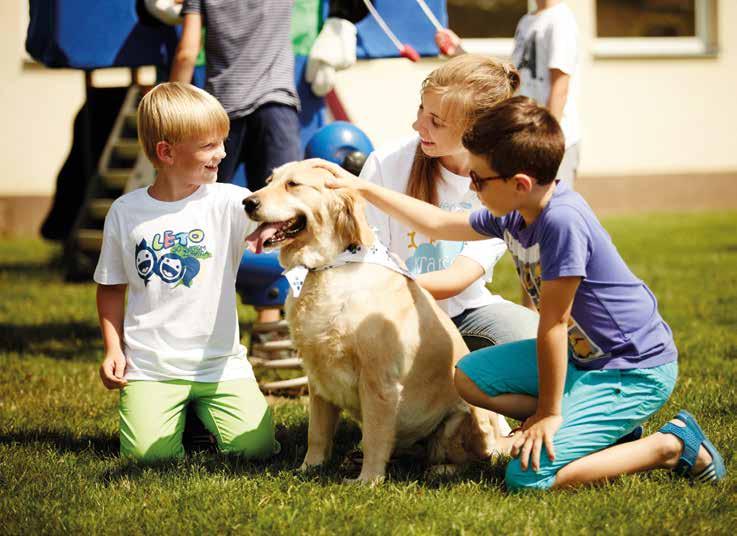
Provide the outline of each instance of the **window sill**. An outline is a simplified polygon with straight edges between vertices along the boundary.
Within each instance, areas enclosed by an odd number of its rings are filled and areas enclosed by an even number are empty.
[[[511,38],[463,38],[462,45],[466,52],[471,53],[496,57],[501,58],[507,58],[511,57],[514,47],[514,40]]]
[[[707,44],[704,40],[697,38],[598,38],[591,49],[595,59],[656,58],[712,58],[718,56],[718,49],[715,45]]]

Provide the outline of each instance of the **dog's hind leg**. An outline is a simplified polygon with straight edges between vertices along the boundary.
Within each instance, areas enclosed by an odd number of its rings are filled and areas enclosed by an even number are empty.
[[[362,440],[364,455],[362,469],[356,481],[374,484],[384,479],[387,464],[391,456],[395,441],[397,419],[400,396],[400,390],[398,385],[386,385],[378,386],[362,377],[359,383],[359,392],[361,404]]]
[[[315,393],[311,387],[309,398],[310,402],[309,409],[308,442],[308,448],[301,469],[304,470],[312,466],[320,465],[330,458],[333,444],[333,440],[338,420],[340,409]]]

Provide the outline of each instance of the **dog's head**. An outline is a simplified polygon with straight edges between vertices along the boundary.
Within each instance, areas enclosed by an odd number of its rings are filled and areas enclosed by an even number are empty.
[[[252,249],[259,253],[264,249],[280,248],[280,262],[287,269],[300,263],[312,269],[327,264],[352,244],[372,244],[374,237],[366,222],[362,198],[352,189],[332,189],[326,186],[326,180],[332,176],[329,171],[306,162],[292,162],[275,169],[266,186],[243,200],[245,211],[251,219],[262,224],[246,239]]]

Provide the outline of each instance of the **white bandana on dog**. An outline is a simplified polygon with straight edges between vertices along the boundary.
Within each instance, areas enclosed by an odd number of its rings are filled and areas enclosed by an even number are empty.
[[[413,280],[416,277],[404,267],[401,261],[382,244],[377,241],[371,246],[354,245],[350,246],[342,253],[331,264],[315,269],[310,269],[302,265],[298,265],[282,273],[288,281],[293,293],[293,297],[299,297],[305,280],[309,271],[318,271],[333,268],[351,263],[369,263],[381,265],[401,274]]]

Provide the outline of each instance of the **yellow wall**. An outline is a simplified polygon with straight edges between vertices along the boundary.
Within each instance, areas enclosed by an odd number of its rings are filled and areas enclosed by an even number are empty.
[[[84,78],[78,71],[45,69],[27,62],[23,48],[28,18],[28,0],[5,0],[0,3],[0,100],[2,104],[2,128],[0,132],[0,164],[2,171],[0,178],[0,195],[46,195],[53,193],[55,178],[71,146],[72,121],[84,98]]]
[[[584,132],[580,173],[587,175],[614,175],[682,173],[737,170],[737,31],[734,24],[737,19],[737,1],[718,0],[718,31],[720,52],[716,58],[671,58],[605,59],[593,57],[595,26],[594,0],[567,0],[578,20],[582,47],[580,108]],[[365,62],[340,74],[338,88],[352,118],[365,129],[377,145],[408,133],[419,99],[418,90],[425,75],[440,63],[436,60],[427,60],[415,65],[402,59]]]
[[[584,127],[582,173],[618,175],[644,173],[681,173],[737,170],[737,1],[722,0],[718,3],[718,19],[719,53],[716,58],[596,60],[588,53],[584,56],[581,107]],[[589,0],[570,2],[578,15],[585,50],[591,50],[594,33],[594,2]]]
[[[719,42],[720,52],[717,58],[598,60],[591,53],[594,36],[594,0],[568,0],[579,21],[583,47],[581,108],[584,128],[582,175],[615,175],[737,170],[737,32],[733,24],[737,19],[737,1],[718,0]],[[56,175],[70,149],[73,118],[85,98],[83,75],[79,71],[46,69],[26,61],[23,49],[27,20],[27,0],[3,0],[0,5],[0,95],[3,106],[3,126],[0,141],[0,196],[53,194]],[[418,65],[399,59],[364,62],[339,75],[338,89],[355,121],[364,128],[377,145],[408,133],[418,102],[418,89],[423,78],[439,61],[427,58]]]

